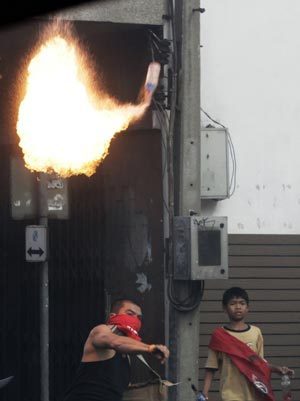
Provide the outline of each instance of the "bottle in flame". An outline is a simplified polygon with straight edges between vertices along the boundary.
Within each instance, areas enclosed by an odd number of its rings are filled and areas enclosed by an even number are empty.
[[[74,175],[83,174],[90,176],[95,173],[97,167],[107,155],[111,140],[116,133],[126,130],[130,124],[134,123],[142,117],[150,104],[159,79],[160,69],[160,64],[155,62],[149,64],[145,82],[142,88],[142,100],[136,104],[129,103],[121,104],[104,91],[96,93],[89,83],[89,74],[90,66],[81,62],[88,57],[82,57],[82,51],[75,42],[60,35],[48,38],[30,61],[24,81],[26,85],[26,93],[19,107],[17,127],[17,133],[20,139],[19,145],[22,149],[26,167],[32,171],[51,173],[55,173],[64,178]],[[83,81],[82,77],[88,78]]]
[[[157,87],[159,80],[160,73],[161,67],[159,63],[155,62],[151,62],[148,67],[148,69],[145,83],[144,87],[145,91],[145,101],[148,105],[149,104],[151,103],[152,97]]]

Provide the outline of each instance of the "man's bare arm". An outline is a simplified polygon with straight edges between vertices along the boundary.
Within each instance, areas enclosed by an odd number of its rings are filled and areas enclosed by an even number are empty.
[[[124,336],[120,336],[113,333],[109,327],[105,325],[100,325],[93,329],[90,335],[92,344],[95,348],[99,348],[106,349],[104,348],[112,349],[120,353],[148,353],[152,354],[163,363],[169,356],[169,351],[167,347],[163,345],[151,344],[147,344],[140,341],[135,340],[129,337]]]

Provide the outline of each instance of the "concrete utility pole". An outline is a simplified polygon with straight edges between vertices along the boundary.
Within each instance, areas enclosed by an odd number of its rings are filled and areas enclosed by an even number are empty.
[[[200,197],[200,4],[199,0],[175,0],[177,21],[180,16],[182,36],[177,38],[181,43],[181,69],[179,73],[179,106],[181,119],[180,134],[180,164],[179,168],[180,174],[178,215],[183,216],[190,216],[191,211],[199,215],[201,206]],[[177,380],[181,383],[175,389],[174,401],[189,401],[194,399],[195,395],[191,387],[192,384],[198,387],[199,369],[199,335],[200,315],[198,306],[193,311],[183,312],[173,309],[171,311],[172,321],[171,326],[176,335],[174,341],[176,355],[173,359],[172,368]],[[178,281],[176,285],[178,293],[183,298],[187,294],[188,281]]]
[[[179,208],[179,214],[183,216],[189,216],[191,210],[199,214],[201,205],[200,198],[200,21],[199,0],[186,0],[182,2],[182,45],[181,50],[182,62],[180,74],[179,102],[181,117],[180,169]]]

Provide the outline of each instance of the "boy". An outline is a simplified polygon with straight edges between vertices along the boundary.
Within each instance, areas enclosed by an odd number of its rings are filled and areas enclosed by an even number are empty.
[[[220,370],[220,390],[222,401],[256,401],[260,400],[271,401],[276,401],[270,385],[270,378],[271,372],[293,375],[293,371],[286,367],[271,366],[264,360],[263,341],[262,333],[259,328],[246,323],[245,321],[249,308],[249,298],[247,292],[243,289],[239,287],[233,287],[224,292],[222,302],[224,311],[228,314],[229,322],[226,326],[216,329],[213,333],[209,345],[208,356],[205,367],[206,369],[204,381],[203,394],[207,400],[215,370]]]

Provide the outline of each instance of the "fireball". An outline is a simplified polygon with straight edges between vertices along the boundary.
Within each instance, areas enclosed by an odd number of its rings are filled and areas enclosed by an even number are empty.
[[[115,134],[126,129],[131,122],[140,119],[149,105],[149,99],[145,100],[138,104],[120,104],[106,93],[95,93],[85,77],[89,74],[83,61],[82,52],[76,43],[58,34],[45,41],[32,58],[27,68],[25,95],[20,104],[18,113],[17,132],[20,139],[19,145],[22,149],[26,167],[32,171],[51,173],[56,173],[62,177],[68,177],[72,175],[84,174],[90,176],[95,173],[96,168],[108,153],[110,143]]]

